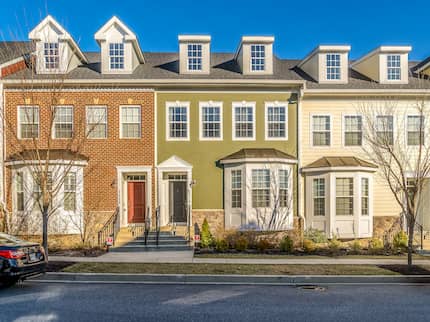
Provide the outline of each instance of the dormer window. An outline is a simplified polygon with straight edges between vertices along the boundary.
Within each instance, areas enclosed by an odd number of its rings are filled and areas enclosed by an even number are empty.
[[[327,80],[340,80],[341,78],[341,54],[336,54],[330,53],[326,55],[326,74]]]
[[[251,71],[264,71],[265,69],[265,46],[260,44],[259,45],[255,44],[256,45],[251,45]]]
[[[45,65],[45,69],[50,70],[59,68],[59,46],[58,42],[50,42],[48,43],[44,43],[44,51]]]
[[[387,55],[387,79],[390,80],[401,80],[401,59],[400,55]]]
[[[188,58],[188,70],[191,71],[201,71],[202,69],[202,44],[188,44],[187,48]]]
[[[110,69],[113,70],[124,69],[124,44],[122,43],[110,43],[109,45],[109,49]]]

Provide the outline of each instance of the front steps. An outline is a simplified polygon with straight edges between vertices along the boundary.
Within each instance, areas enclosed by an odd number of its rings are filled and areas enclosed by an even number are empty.
[[[144,235],[140,234],[135,237],[129,229],[122,229],[119,233],[115,242],[115,246],[109,249],[110,252],[131,252],[154,251],[188,251],[194,249],[189,244],[189,242],[182,236],[174,235],[170,232],[166,231],[160,231],[158,246],[156,240],[156,232],[149,232],[146,245]]]

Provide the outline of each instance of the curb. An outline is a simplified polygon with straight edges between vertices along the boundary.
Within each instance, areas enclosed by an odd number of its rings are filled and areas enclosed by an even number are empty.
[[[100,273],[81,273],[49,272],[44,275],[29,279],[28,281],[50,283],[100,283],[123,284],[204,284],[245,285],[294,285],[335,284],[430,284],[430,275],[395,275],[391,276],[377,275],[304,275],[222,275],[184,274],[122,274]]]

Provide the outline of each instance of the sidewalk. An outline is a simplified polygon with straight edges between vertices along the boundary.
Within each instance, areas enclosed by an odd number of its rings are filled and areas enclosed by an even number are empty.
[[[274,264],[327,265],[333,264],[336,265],[385,265],[406,264],[406,258],[402,259],[378,259],[336,258],[288,258],[272,259],[264,258],[260,259],[256,258],[194,258],[193,251],[171,251],[167,252],[123,252],[125,253],[116,252],[108,253],[98,257],[80,257],[50,256],[49,261],[78,262],[120,263],[184,263],[207,264]],[[430,265],[430,259],[414,259],[414,264],[426,265]]]

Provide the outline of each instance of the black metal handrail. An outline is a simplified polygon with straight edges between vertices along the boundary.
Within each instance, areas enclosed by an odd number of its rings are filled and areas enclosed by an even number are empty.
[[[150,219],[149,208],[150,207],[146,208],[145,220],[144,229],[144,244],[147,245],[147,242],[150,229]]]
[[[99,247],[102,247],[106,245],[107,237],[112,237],[113,242],[113,246],[115,244],[115,240],[118,233],[120,229],[119,220],[119,208],[117,207],[112,215],[103,226],[98,233],[98,243]]]
[[[159,243],[160,229],[160,207],[159,205],[156,209],[155,213],[156,217],[156,244],[158,247]]]

